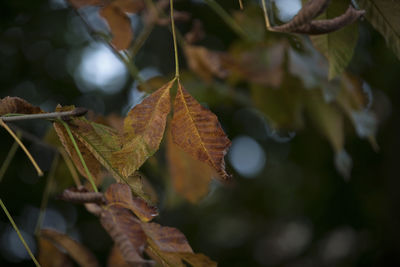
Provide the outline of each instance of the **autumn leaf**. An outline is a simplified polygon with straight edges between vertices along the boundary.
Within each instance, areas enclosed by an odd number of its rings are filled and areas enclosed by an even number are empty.
[[[43,111],[38,107],[36,107],[26,101],[25,100],[18,97],[10,97],[8,96],[0,100],[0,116],[2,116],[8,114],[32,114],[43,113]]]
[[[106,230],[110,235],[120,250],[126,261],[131,264],[137,264],[134,266],[147,266],[151,265],[151,262],[143,259],[142,254],[145,248],[146,242],[146,237],[143,231],[139,220],[134,217],[130,209],[132,204],[131,199],[132,197],[128,187],[123,185],[114,184],[110,186],[105,195],[108,203],[103,209],[100,216],[101,223]]]
[[[171,125],[171,130],[173,141],[187,153],[196,159],[206,163],[217,171],[222,178],[226,179],[230,178],[225,169],[224,157],[231,143],[224,132],[215,114],[202,106],[178,83],[178,88],[174,104],[174,113]]]
[[[130,210],[140,219],[145,222],[151,221],[155,217],[159,214],[156,207],[151,206],[146,202],[142,199],[133,197],[129,186],[125,184],[118,183],[114,183],[106,190],[105,196],[108,201],[113,203],[117,203],[125,208]]]
[[[54,244],[61,247],[66,250],[71,257],[81,266],[86,267],[95,267],[100,266],[97,260],[91,252],[85,247],[65,234],[60,233],[54,230],[48,229],[42,229],[40,232],[40,237],[49,240]]]
[[[175,81],[171,81],[153,93],[130,111],[124,121],[124,132],[123,136],[124,142],[122,149],[112,154],[112,163],[120,172],[124,177],[128,177],[135,171],[151,156],[157,151],[165,130],[166,118],[170,110],[170,89]]]
[[[189,244],[185,236],[178,229],[170,227],[165,227],[155,223],[143,223],[142,227],[148,239],[150,247],[148,249],[150,255],[169,266],[185,266],[182,261],[183,260],[196,267],[200,267],[217,266],[216,262],[210,260],[207,256],[200,254],[195,254]]]
[[[314,45],[329,61],[329,80],[343,73],[345,69],[348,65],[352,58],[353,54],[358,38],[358,24],[352,24],[337,31],[324,35],[311,36],[311,39]],[[342,13],[346,10],[347,6],[346,2],[342,1],[333,1],[322,16],[324,18],[330,19],[335,17]]]
[[[41,266],[44,267],[72,267],[74,266],[71,260],[66,253],[61,252],[61,251],[48,240],[42,237],[39,237],[38,240],[38,260]]]
[[[167,157],[170,174],[175,191],[186,199],[193,203],[196,203],[209,192],[209,184],[212,178],[214,172],[212,168],[205,163],[195,159],[175,144],[172,140],[171,134],[169,132],[167,139]]]
[[[81,175],[88,179],[87,174],[81,162],[73,144],[65,128],[62,124],[58,122],[54,122],[53,126],[63,146],[69,155],[74,164]],[[77,139],[76,142],[89,171],[95,180],[95,182],[98,186],[102,181],[102,176],[101,165],[97,159],[93,155],[89,149],[81,142]]]
[[[131,42],[133,38],[133,34],[131,26],[130,20],[126,14],[117,6],[112,3],[101,9],[99,13],[107,22],[113,37],[111,42],[114,47],[118,50],[123,50],[129,48]]]
[[[357,2],[360,6],[362,8],[366,10],[366,14],[365,15],[367,19],[373,26],[378,32],[380,32],[385,39],[388,46],[392,49],[396,56],[400,59],[400,1],[384,0],[358,0]]]

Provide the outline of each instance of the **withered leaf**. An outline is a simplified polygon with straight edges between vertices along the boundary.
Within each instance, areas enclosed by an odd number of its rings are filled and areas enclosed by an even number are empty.
[[[151,206],[143,200],[139,198],[133,197],[129,186],[125,184],[119,183],[115,183],[110,185],[105,194],[105,196],[109,203],[116,203],[121,206],[132,211],[138,218],[145,222],[147,222],[151,220],[158,215],[158,211],[157,211],[156,207]]]
[[[53,126],[63,146],[69,155],[80,174],[85,177],[88,178],[85,170],[81,162],[72,142],[66,130],[62,124],[58,122],[53,122]],[[97,185],[101,183],[102,177],[101,165],[98,161],[82,142],[75,140],[88,168],[90,172],[94,178]]]
[[[221,57],[223,53],[221,52],[211,51],[204,47],[200,46],[190,45],[185,45],[184,50],[188,63],[190,69],[197,74],[206,81],[211,81],[213,76],[217,77],[222,79],[227,77],[228,72],[223,66],[221,62]]]
[[[170,174],[175,191],[186,199],[193,203],[196,203],[208,193],[211,179],[214,172],[212,168],[205,163],[195,159],[192,156],[185,152],[172,141],[171,135],[169,132],[167,140],[167,157]]]
[[[80,204],[88,203],[105,204],[106,200],[103,194],[98,192],[89,192],[86,188],[82,187],[83,188],[73,188],[65,189],[61,195],[58,197],[62,200],[71,202],[76,203],[82,203]]]
[[[123,50],[128,48],[133,38],[133,33],[130,21],[127,15],[117,6],[112,3],[101,9],[99,13],[107,22],[109,26],[111,33],[113,37],[111,43],[117,50]]]
[[[187,266],[182,262],[185,261],[193,266],[200,267],[217,266],[217,264],[206,256],[202,254],[194,254],[185,236],[178,229],[170,227],[164,227],[155,223],[143,223],[142,226],[147,236],[149,244],[149,247],[147,251],[150,256],[163,263],[165,263],[169,266]]]
[[[68,256],[68,255],[62,252],[48,240],[44,238],[40,237],[38,239],[38,249],[39,251],[38,256],[38,260],[39,262],[42,267],[72,267],[74,266],[71,260]]]
[[[8,96],[0,100],[0,116],[11,113],[28,114],[32,114],[43,113],[43,111],[38,107],[34,106],[23,99],[18,97],[10,97]]]
[[[174,113],[171,126],[171,130],[173,141],[186,152],[191,155],[196,159],[206,163],[215,169],[219,175],[225,179],[230,178],[225,169],[225,164],[224,157],[231,143],[224,132],[215,114],[198,103],[183,87],[179,82],[178,89],[174,104]]]
[[[328,6],[330,2],[330,0],[309,0],[292,20],[282,25],[273,27],[274,30],[284,32],[295,32],[298,28],[298,27],[309,23],[315,18],[324,12],[324,11]]]
[[[151,262],[146,260],[141,256],[146,244],[146,238],[139,221],[135,219],[131,211],[115,203],[110,203],[103,210],[100,216],[100,221],[103,226],[117,245],[126,261],[135,266],[151,266]]]
[[[345,13],[337,17],[332,19],[322,20],[315,20],[308,24],[300,25],[296,30],[292,31],[298,33],[303,33],[311,35],[325,34],[331,32],[336,31],[354,22],[362,16],[366,12],[363,10],[357,10],[350,6]]]
[[[114,166],[116,166],[123,176],[128,177],[142,165],[158,148],[164,134],[166,122],[166,118],[170,110],[170,89],[175,81],[171,81],[153,93],[130,111],[124,121],[124,144],[121,150],[113,153],[112,161]]]
[[[43,229],[39,232],[41,237],[49,240],[54,244],[60,246],[65,249],[68,253],[80,266],[87,267],[95,267],[100,266],[97,260],[91,252],[85,247],[81,244],[66,235],[50,229]]]

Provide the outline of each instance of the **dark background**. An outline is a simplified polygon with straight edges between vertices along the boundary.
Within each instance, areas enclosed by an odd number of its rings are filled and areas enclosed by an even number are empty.
[[[366,141],[357,137],[349,124],[346,130],[346,151],[354,158],[350,181],[346,181],[334,168],[332,148],[313,126],[307,126],[288,141],[279,142],[268,134],[263,123],[247,105],[232,100],[228,101],[213,91],[216,85],[208,85],[207,94],[198,93],[202,102],[207,105],[217,114],[229,137],[236,145],[244,138],[260,151],[259,170],[255,175],[240,175],[228,155],[226,159],[229,171],[233,173],[235,182],[229,187],[213,181],[210,194],[197,205],[189,204],[173,194],[165,179],[165,167],[156,171],[147,163],[142,169],[159,193],[160,223],[180,229],[187,237],[194,250],[205,254],[219,262],[219,266],[400,266],[399,169],[398,152],[400,148],[399,80],[400,66],[398,59],[385,45],[384,39],[365,21],[360,22],[360,39],[349,70],[368,83],[388,113],[378,125],[377,139],[380,149],[376,153]],[[87,107],[101,114],[124,114],[135,101],[135,80],[127,75],[117,78],[122,80],[114,93],[109,93],[109,86],[90,87],[79,82],[79,65],[89,48],[97,47],[74,12],[61,1],[44,0],[30,1],[2,0],[0,6],[0,96],[18,96],[50,112],[59,103]],[[25,235],[30,246],[37,251],[33,232],[53,155],[52,151],[30,140],[24,140],[46,175],[39,179],[26,156],[19,150],[1,182],[0,196]],[[71,183],[65,171],[59,170],[51,194],[44,225],[66,232],[89,247],[105,265],[112,242],[95,218],[86,212],[84,208],[56,200],[54,196]],[[159,74],[170,77],[174,70],[172,40],[168,28],[156,27],[136,59],[139,70],[156,69]],[[213,49],[227,50],[238,38],[209,7],[199,2],[177,1],[177,9],[185,10],[203,21],[207,35],[206,44]],[[5,216],[1,211],[0,220],[0,266],[26,266],[33,265]],[[40,138],[45,137],[50,122],[19,122],[19,127]],[[5,159],[13,141],[6,131],[1,130],[0,162]],[[238,10],[237,3],[233,1],[220,1],[226,10]],[[248,159],[256,156],[254,151],[242,151]],[[183,33],[190,28],[184,24],[178,24]],[[141,28],[138,18],[131,19],[136,27]],[[163,162],[163,147],[156,156]],[[262,23],[261,11],[256,11],[257,19]],[[186,71],[183,55],[180,55],[183,70]],[[194,75],[188,74],[187,84],[196,82],[188,80]],[[107,47],[100,50],[107,54]]]

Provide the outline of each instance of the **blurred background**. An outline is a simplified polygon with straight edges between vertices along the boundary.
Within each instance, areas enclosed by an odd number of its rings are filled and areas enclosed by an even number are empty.
[[[220,0],[219,4],[229,12],[245,33],[242,37],[202,0],[176,1],[176,9],[190,14],[190,18],[176,24],[183,36],[192,31],[195,19],[201,21],[205,36],[196,42],[218,56],[218,61],[211,64],[220,65],[227,73],[209,71],[207,63],[203,75],[184,60],[191,55],[181,47],[179,56],[181,63],[183,84],[196,99],[215,113],[232,142],[232,146],[226,158],[227,168],[234,178],[232,185],[223,185],[216,179],[211,182],[209,193],[197,203],[192,203],[175,192],[169,175],[164,146],[140,169],[157,192],[160,211],[159,224],[179,228],[187,237],[194,251],[206,254],[222,266],[400,266],[400,206],[398,157],[400,132],[399,85],[400,62],[386,45],[384,39],[363,19],[359,24],[357,45],[347,73],[329,82],[327,78],[327,62],[304,36],[266,33],[260,4],[256,1],[245,2],[245,11],[240,11],[237,1]],[[98,114],[125,116],[128,110],[143,99],[153,89],[143,90],[129,68],[98,38],[93,38],[79,16],[62,0],[13,1],[2,0],[0,6],[0,96],[18,96],[47,111],[53,111],[57,104],[86,107]],[[55,198],[63,189],[73,184],[64,162],[54,163],[54,149],[43,144],[53,142],[49,122],[36,121],[14,124],[34,137],[22,139],[46,174],[39,178],[23,152],[19,149],[1,181],[0,195],[33,251],[38,252],[34,232],[48,175],[53,167],[55,173],[43,225],[69,234],[90,248],[105,266],[112,242],[97,219],[81,206],[63,202]],[[167,26],[156,24],[134,59],[141,78],[156,84],[174,74],[174,58],[171,34]],[[0,214],[0,266],[29,266],[33,264],[3,212]],[[301,1],[276,0],[271,12],[275,22],[279,23],[290,20],[301,7]],[[348,83],[357,90],[362,106],[348,118],[342,104],[354,97],[347,95],[344,101],[337,98]],[[78,10],[95,31],[108,34],[107,24],[98,14],[98,7],[86,7]],[[5,130],[1,130],[0,163],[5,160],[14,142]],[[136,37],[144,28],[143,14],[130,14],[130,21]],[[376,144],[366,138],[375,135]],[[340,116],[341,125],[335,124]]]

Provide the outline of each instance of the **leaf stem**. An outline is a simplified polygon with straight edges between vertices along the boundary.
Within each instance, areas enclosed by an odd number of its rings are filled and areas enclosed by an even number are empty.
[[[19,145],[17,141],[14,141],[14,142],[8,153],[6,158],[3,163],[0,170],[0,182],[1,182],[10,164],[16,153],[19,146]],[[17,134],[18,139],[19,138],[21,138],[21,134],[19,131]]]
[[[37,267],[41,267],[40,266],[39,262],[38,262],[27,244],[25,240],[21,234],[18,228],[10,214],[7,209],[2,200],[1,198],[0,200],[0,204],[2,208],[9,220],[13,227],[20,239],[28,253],[33,261]]]
[[[271,27],[268,14],[267,10],[266,1],[267,0],[260,0],[262,1],[262,5],[265,21],[266,27],[269,31],[271,28]]]
[[[59,120],[60,123],[64,126],[77,153],[80,160],[87,175],[87,177],[93,188],[95,192],[98,192],[98,190],[94,182],[94,179],[88,168],[84,159],[82,155],[70,129],[67,123],[62,120]]]
[[[82,186],[81,182],[80,182],[78,174],[72,162],[68,156],[63,148],[59,148],[58,151],[60,153],[64,160],[66,164],[77,187],[78,187]]]
[[[15,134],[8,126],[7,123],[6,125],[2,119],[0,119],[0,126],[1,126],[7,130],[8,132],[20,146],[27,156],[33,165],[37,172],[39,176],[43,176],[43,172],[42,171],[30,153],[21,141]]]
[[[175,76],[179,81],[179,66],[178,53],[176,37],[175,26],[174,17],[174,13],[173,0],[170,0],[170,14],[171,24],[173,39],[174,46],[175,64]]]
[[[43,193],[40,209],[39,214],[34,233],[38,236],[40,231],[42,227],[45,216],[45,212],[48,202],[51,186],[55,175],[56,169],[58,165],[59,159],[59,153],[55,153],[54,156],[48,176],[45,189]]]
[[[62,117],[77,116],[81,116],[87,113],[87,109],[83,108],[75,108],[74,110],[62,112],[38,113],[40,114],[11,114],[3,116],[0,117],[0,119],[4,121],[5,122],[9,122],[25,120],[42,119],[59,119]]]

